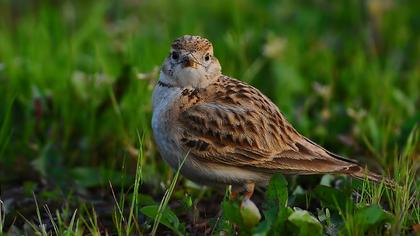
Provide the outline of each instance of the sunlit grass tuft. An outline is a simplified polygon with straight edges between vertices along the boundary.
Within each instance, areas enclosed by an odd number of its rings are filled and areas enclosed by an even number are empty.
[[[415,182],[416,171],[418,167],[416,163],[418,156],[419,140],[420,134],[417,127],[414,127],[411,132],[406,141],[404,148],[399,155],[395,154],[398,158],[395,158],[394,167],[394,174],[393,178],[398,185],[392,187],[374,183],[368,181],[364,181],[361,190],[361,196],[357,199],[359,207],[374,205],[384,205],[386,212],[386,217],[389,220],[387,226],[384,230],[379,228],[369,232],[372,234],[379,235],[383,233],[383,230],[387,232],[387,234],[394,235],[400,232],[409,230],[412,225],[419,223],[419,219],[418,212],[420,195]],[[359,226],[365,222],[361,222],[357,217],[353,211],[341,212],[344,218],[345,230],[346,235],[365,235],[366,232]],[[412,210],[413,214],[406,214]],[[375,218],[375,215],[370,216]]]

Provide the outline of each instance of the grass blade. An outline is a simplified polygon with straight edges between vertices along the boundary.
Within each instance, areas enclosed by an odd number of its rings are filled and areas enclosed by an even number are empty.
[[[165,193],[163,198],[160,204],[156,218],[155,218],[153,226],[151,235],[153,236],[156,235],[157,230],[160,220],[162,216],[162,213],[167,206],[175,187],[179,176],[180,175],[180,171],[185,161],[188,156],[190,151],[187,152],[187,153],[180,164],[169,187]]]

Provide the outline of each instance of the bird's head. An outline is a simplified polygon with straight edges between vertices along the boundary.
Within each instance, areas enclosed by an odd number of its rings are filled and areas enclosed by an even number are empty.
[[[185,35],[173,41],[169,55],[165,60],[161,70],[160,80],[165,83],[178,87],[206,88],[215,78],[221,75],[221,67],[219,62],[213,53],[213,47],[210,41],[205,38],[198,36]]]

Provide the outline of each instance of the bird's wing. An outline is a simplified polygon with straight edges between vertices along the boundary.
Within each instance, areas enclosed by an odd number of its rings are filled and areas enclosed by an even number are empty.
[[[199,161],[203,161],[233,166],[255,168],[264,171],[282,171],[290,173],[317,173],[336,172],[355,164],[343,158],[334,155],[303,137],[288,123],[274,104],[265,96],[256,89],[239,81],[230,79],[227,82],[223,80],[218,82],[223,83],[207,89],[207,94],[202,98],[198,98],[190,105],[182,109],[178,119],[179,130],[181,135],[178,141],[182,147],[191,152]]]

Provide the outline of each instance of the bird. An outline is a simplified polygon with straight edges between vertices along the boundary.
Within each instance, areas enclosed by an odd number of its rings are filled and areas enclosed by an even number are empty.
[[[235,195],[243,192],[244,199],[250,199],[256,186],[267,185],[272,175],[276,173],[304,175],[319,174],[342,174],[361,179],[366,179],[376,182],[390,183],[390,181],[378,174],[367,170],[356,161],[333,153],[322,147],[301,134],[288,122],[275,104],[266,96],[256,88],[246,83],[222,74],[222,67],[214,54],[212,42],[202,36],[183,35],[172,42],[169,54],[164,61],[152,97],[153,106],[152,129],[156,145],[163,159],[174,169],[180,168],[181,175],[199,184],[222,188],[229,185]]]

